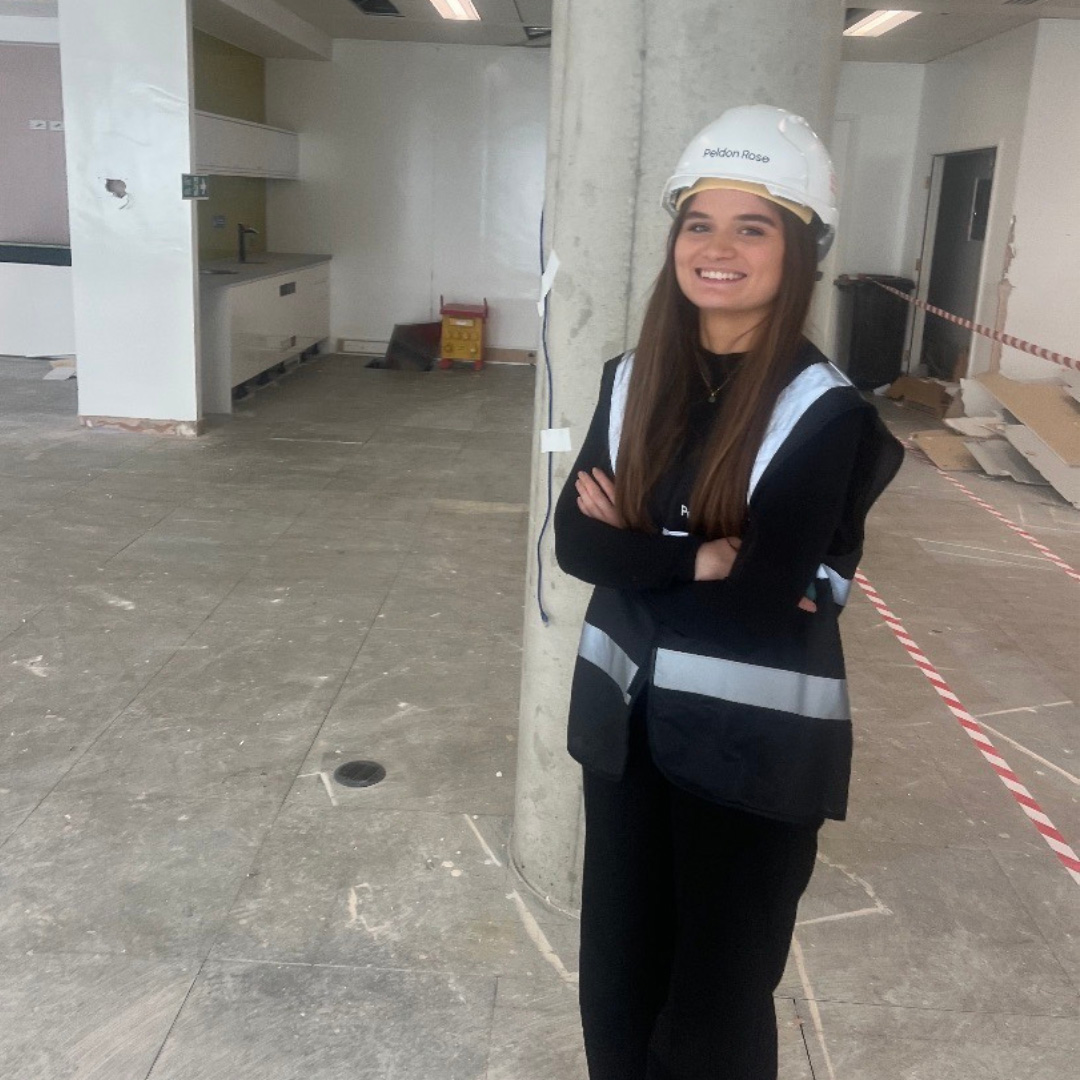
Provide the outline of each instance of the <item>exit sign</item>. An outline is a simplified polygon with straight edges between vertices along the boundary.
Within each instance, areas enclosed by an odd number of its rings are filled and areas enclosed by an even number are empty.
[[[204,175],[182,174],[182,199],[204,200],[209,198],[208,176]]]

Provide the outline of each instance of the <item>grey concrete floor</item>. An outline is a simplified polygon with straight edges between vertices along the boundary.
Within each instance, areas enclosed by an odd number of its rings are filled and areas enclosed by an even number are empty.
[[[234,420],[194,442],[79,430],[73,383],[41,382],[42,365],[0,360],[0,958],[0,1075],[7,1080],[338,1080],[573,1080],[584,1076],[575,1011],[575,921],[542,908],[506,867],[512,807],[533,373],[529,368],[413,374],[364,370],[355,359],[324,358],[242,403]],[[828,825],[778,1002],[785,1080],[1073,1080],[1080,1057],[1080,892],[868,602],[858,594],[844,618],[858,736],[851,820]],[[912,458],[875,513],[864,570],[968,708],[989,723],[1008,762],[1073,846],[1080,843],[1078,585],[924,464]],[[964,483],[1080,567],[1080,515],[1048,491],[967,475]],[[385,783],[360,792],[326,782],[334,766],[353,755],[375,757],[389,769]],[[881,407],[900,433],[935,425],[887,404]]]

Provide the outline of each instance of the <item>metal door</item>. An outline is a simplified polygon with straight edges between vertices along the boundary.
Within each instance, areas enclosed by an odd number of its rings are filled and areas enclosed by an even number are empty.
[[[940,189],[926,297],[928,303],[967,319],[974,319],[982,264],[996,151],[992,148],[941,156]],[[971,332],[934,315],[926,315],[923,327],[920,358],[931,376],[950,380],[967,374],[967,359],[971,344]]]

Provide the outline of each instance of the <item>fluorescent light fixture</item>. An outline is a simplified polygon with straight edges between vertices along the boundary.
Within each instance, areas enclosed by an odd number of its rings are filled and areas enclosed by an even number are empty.
[[[919,15],[919,11],[893,10],[878,10],[861,19],[843,31],[844,36],[861,37],[879,37]]]
[[[480,21],[480,16],[471,0],[429,0],[443,19],[461,21]]]

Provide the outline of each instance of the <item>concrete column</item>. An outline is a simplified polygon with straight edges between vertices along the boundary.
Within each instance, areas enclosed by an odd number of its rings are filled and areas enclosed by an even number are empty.
[[[197,255],[194,204],[181,198],[181,176],[193,168],[189,0],[59,0],[60,33],[80,414],[86,423],[194,434],[199,418],[197,324]]]
[[[697,130],[730,106],[759,102],[783,106],[804,115],[827,139],[839,69],[843,7],[827,0],[555,0],[552,66],[552,98],[546,196],[546,249],[557,254],[562,264],[551,296],[548,340],[553,379],[554,427],[570,427],[574,453],[554,455],[554,496],[561,489],[582,441],[596,400],[602,362],[633,344],[650,286],[660,266],[669,219],[659,205],[662,186],[681,150]],[[531,547],[525,627],[517,787],[512,859],[525,880],[556,907],[578,908],[583,827],[579,770],[565,752],[566,713],[578,635],[589,589],[556,569],[550,524],[537,557],[536,544],[548,506],[547,458],[534,451],[531,503]],[[541,370],[537,382],[536,427],[547,427],[547,384]],[[550,622],[542,623],[535,598],[541,566],[544,603]]]

